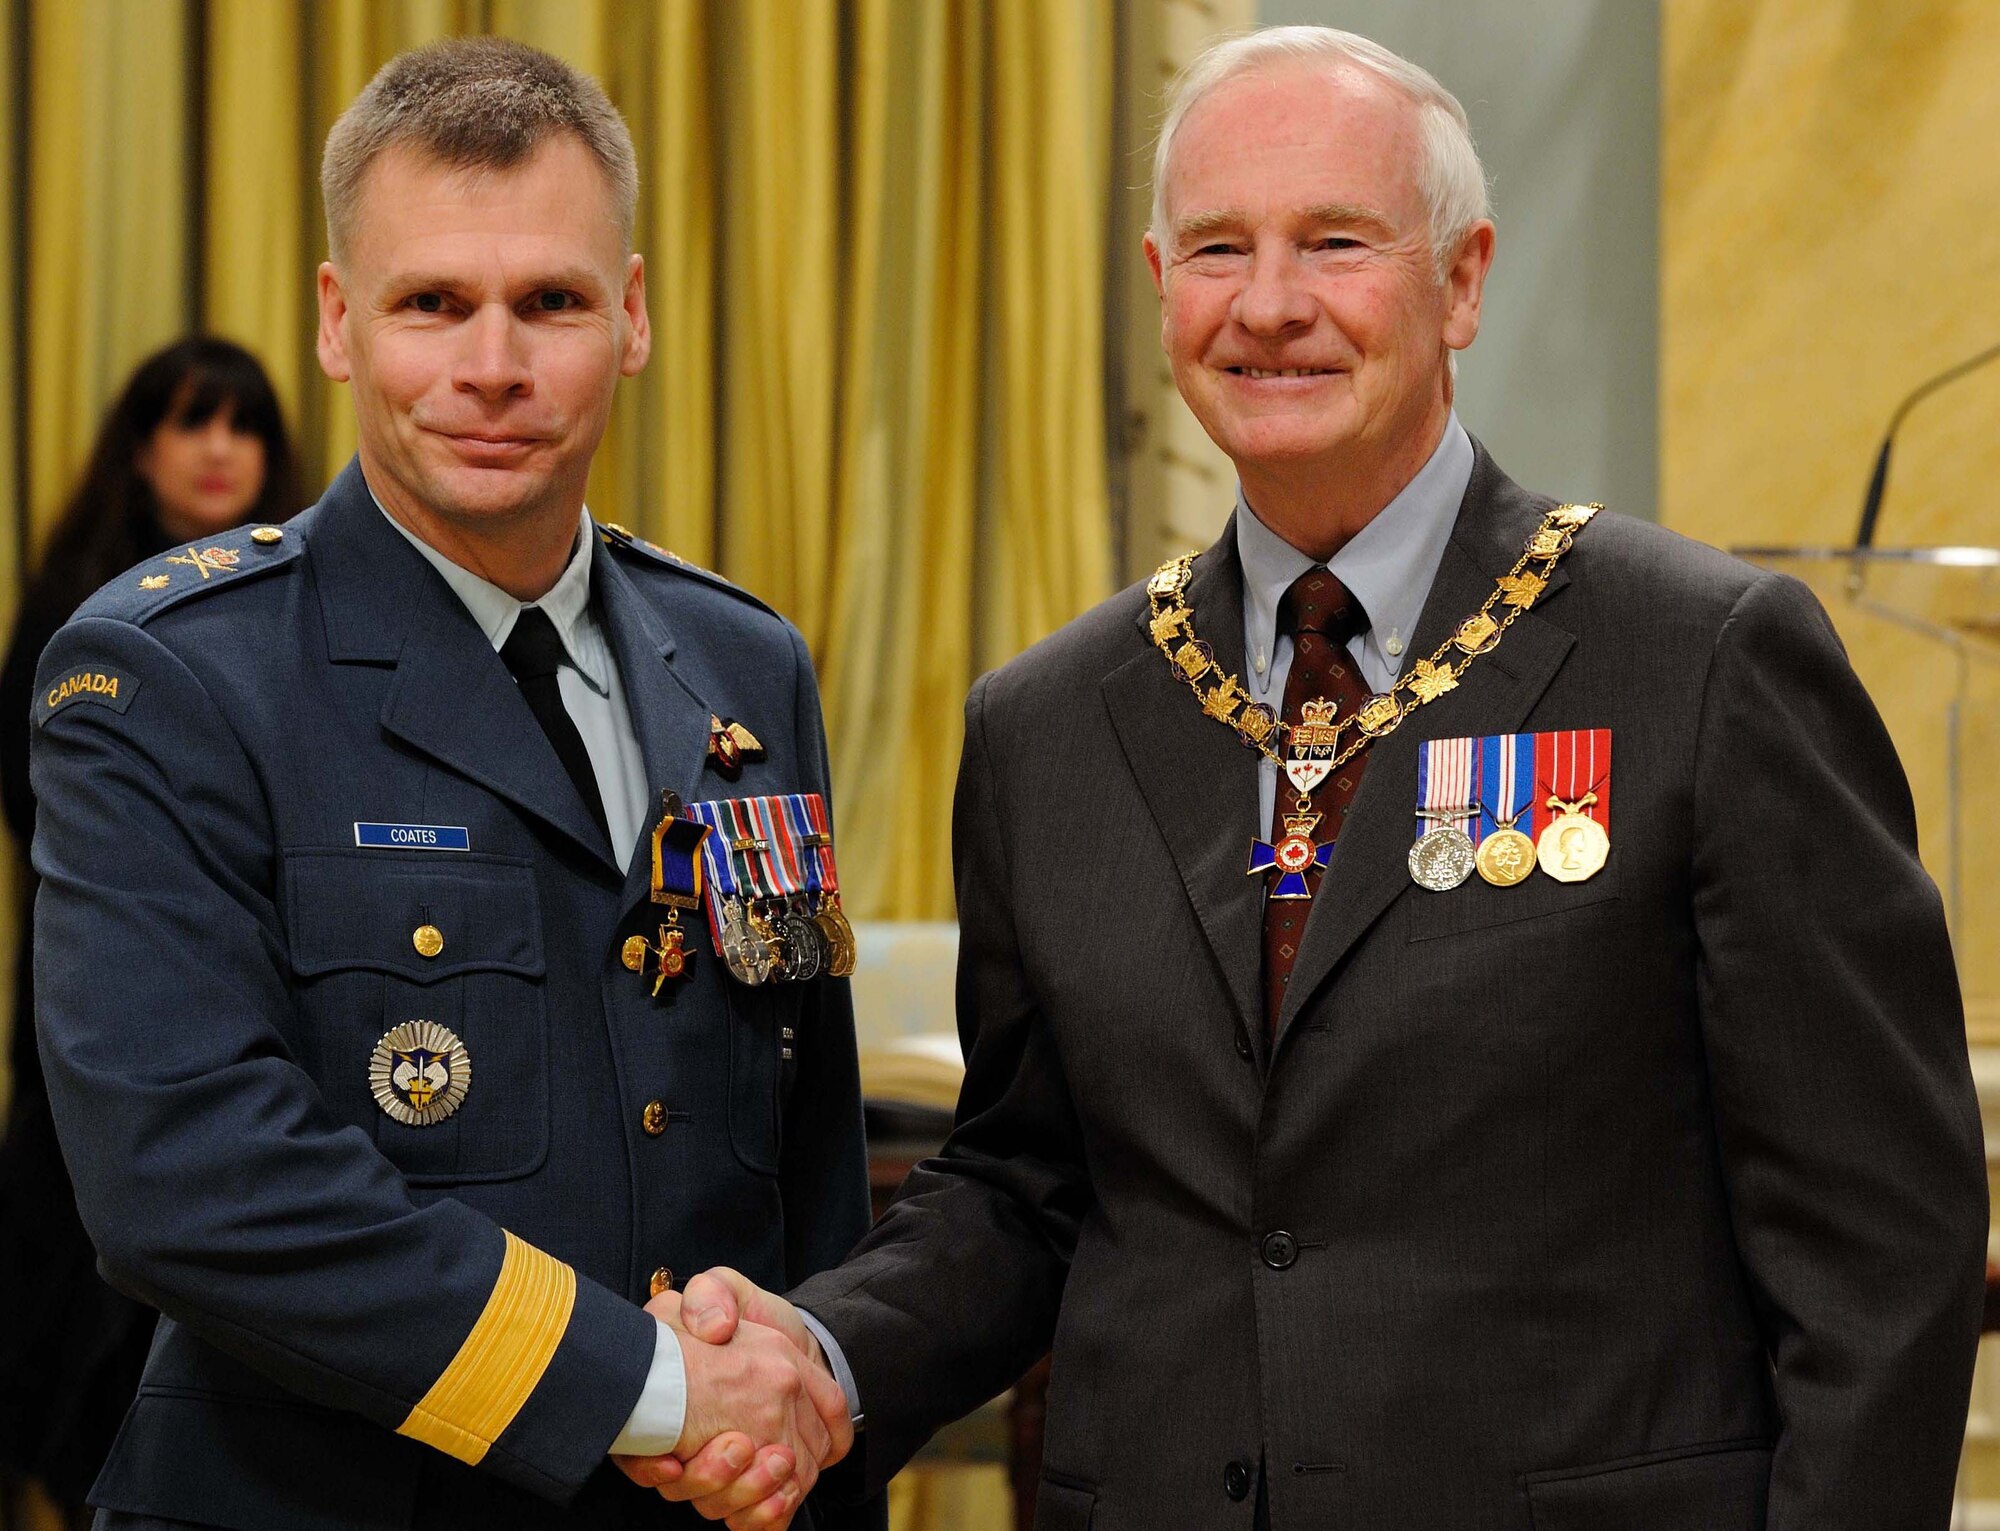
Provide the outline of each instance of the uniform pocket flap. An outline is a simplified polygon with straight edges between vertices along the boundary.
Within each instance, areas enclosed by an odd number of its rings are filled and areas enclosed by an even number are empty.
[[[542,977],[545,967],[538,895],[531,864],[521,859],[477,854],[422,860],[369,851],[329,849],[286,852],[285,884],[292,967],[302,977],[343,969],[373,969],[425,983],[472,971],[495,971],[527,977]]]

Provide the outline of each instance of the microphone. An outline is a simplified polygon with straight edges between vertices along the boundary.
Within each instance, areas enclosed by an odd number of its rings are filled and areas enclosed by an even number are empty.
[[[1857,531],[1856,546],[1860,549],[1872,548],[1879,511],[1885,492],[1892,447],[1897,430],[1914,407],[1935,392],[2000,357],[2000,344],[1996,344],[1934,376],[1912,391],[1897,407],[1891,417],[1875,463]]]

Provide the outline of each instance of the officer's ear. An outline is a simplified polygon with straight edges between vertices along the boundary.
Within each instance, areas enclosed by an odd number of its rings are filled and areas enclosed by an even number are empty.
[[[338,270],[330,260],[320,263],[317,274],[317,290],[319,321],[316,346],[319,361],[325,374],[334,382],[348,382],[352,371],[346,347],[345,326],[348,306]]]
[[[621,300],[627,323],[627,334],[620,362],[621,376],[633,376],[643,369],[650,355],[651,343],[650,323],[646,302],[644,257],[634,252],[627,257],[625,285]]]

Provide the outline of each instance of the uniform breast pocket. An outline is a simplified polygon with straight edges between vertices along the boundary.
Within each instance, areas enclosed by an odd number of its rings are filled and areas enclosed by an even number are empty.
[[[447,1184],[515,1178],[538,1169],[547,1154],[550,1110],[542,921],[532,867],[525,859],[469,854],[313,850],[286,854],[287,930],[302,1027],[298,1050],[337,1116],[363,1129],[414,1184]]]

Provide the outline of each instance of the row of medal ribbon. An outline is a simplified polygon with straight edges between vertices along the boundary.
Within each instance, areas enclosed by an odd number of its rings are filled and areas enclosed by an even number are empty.
[[[623,944],[624,966],[653,977],[656,996],[667,980],[691,977],[694,956],[678,918],[682,912],[704,909],[713,948],[733,978],[747,985],[848,976],[853,970],[857,952],[852,928],[842,910],[830,824],[823,796],[813,793],[712,800],[683,806],[673,794],[666,795],[663,815],[652,834],[652,902],[665,907],[656,942],[635,934]]]
[[[1607,728],[1436,740],[1422,744],[1418,764],[1415,843],[1408,856],[1411,875],[1417,885],[1444,892],[1462,885],[1475,873],[1495,887],[1519,886],[1538,870],[1560,882],[1581,882],[1601,872],[1609,853],[1611,733]]]

